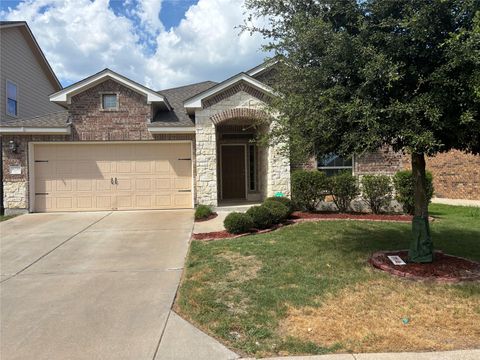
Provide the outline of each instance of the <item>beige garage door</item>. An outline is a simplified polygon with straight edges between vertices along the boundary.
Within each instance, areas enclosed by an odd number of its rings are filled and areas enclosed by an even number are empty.
[[[35,212],[65,211],[113,210],[192,208],[192,168],[190,143],[150,143],[148,144],[39,144],[34,146],[34,164]]]

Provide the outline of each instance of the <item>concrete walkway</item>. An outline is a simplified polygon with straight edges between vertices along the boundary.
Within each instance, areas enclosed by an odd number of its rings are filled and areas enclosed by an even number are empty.
[[[460,206],[469,206],[480,207],[480,200],[475,200],[457,199],[437,198],[433,197],[435,198],[432,198],[432,203],[441,204],[451,205]]]

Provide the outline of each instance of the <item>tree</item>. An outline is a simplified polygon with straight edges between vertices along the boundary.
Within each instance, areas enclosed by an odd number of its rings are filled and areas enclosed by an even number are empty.
[[[267,41],[264,49],[283,59],[278,66],[275,88],[282,95],[271,104],[280,113],[279,124],[270,135],[271,141],[289,141],[294,154],[304,156],[316,149],[324,153],[335,151],[343,156],[373,150],[383,146],[390,146],[396,151],[405,151],[411,154],[412,169],[415,181],[415,210],[412,225],[413,238],[408,260],[415,262],[432,262],[433,248],[429,230],[425,175],[425,156],[454,149],[475,153],[480,153],[480,0],[364,0],[247,0],[246,5],[250,14],[243,29],[262,33]],[[250,17],[266,18],[265,27],[251,27]]]

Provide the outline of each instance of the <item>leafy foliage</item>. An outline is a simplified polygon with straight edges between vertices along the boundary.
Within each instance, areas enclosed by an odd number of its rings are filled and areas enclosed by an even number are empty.
[[[292,197],[295,205],[302,209],[304,209],[312,211],[316,209],[320,201],[323,201],[325,197],[327,189],[327,177],[323,172],[315,171],[298,170],[291,173]]]
[[[286,197],[267,197],[269,198],[265,199],[265,202],[270,201],[280,202],[281,203],[287,207],[288,211],[288,216],[289,216],[293,213],[294,209],[294,205],[291,199],[290,199]]]
[[[362,197],[364,201],[369,207],[374,214],[380,214],[382,207],[389,205],[392,199],[392,191],[391,178],[386,175],[364,175],[361,180],[362,193]]]
[[[329,190],[335,204],[340,212],[346,212],[349,210],[351,201],[357,197],[360,193],[356,178],[348,172],[343,172],[339,174],[330,178],[329,179],[328,184]]]
[[[224,224],[225,229],[230,233],[237,234],[244,233],[252,229],[254,225],[252,220],[250,216],[244,213],[232,212],[225,217]]]
[[[400,171],[395,174],[393,178],[394,185],[396,194],[395,195],[396,200],[403,205],[403,209],[405,213],[409,214],[413,214],[415,205],[414,190],[414,182],[413,177],[411,171],[406,170],[404,171]],[[433,177],[430,172],[426,172],[426,188],[427,202],[430,203],[432,197],[434,192],[433,181]]]
[[[311,0],[305,1],[247,0],[246,5],[253,17],[265,17],[268,25],[261,27],[250,26],[247,18],[245,29],[263,34],[269,41],[264,48],[274,53],[281,61],[277,63],[275,89],[282,94],[272,105],[282,116],[270,136],[272,141],[290,141],[294,155],[310,156],[316,151],[323,153],[335,152],[345,156],[375,149],[386,144],[397,150],[407,149],[413,153],[432,154],[453,148],[478,153],[480,149],[480,4],[477,0],[414,1],[356,0]]]
[[[195,210],[195,212],[194,216],[196,220],[204,219],[209,217],[212,213],[212,207],[207,205],[198,205]]]
[[[260,229],[264,229],[268,228],[272,226],[274,222],[274,218],[269,208],[265,206],[253,206],[247,210],[246,214],[251,217],[255,228]]]
[[[277,224],[287,219],[289,215],[289,209],[285,205],[278,201],[270,200],[265,200],[262,206],[263,206],[269,209],[274,223]]]

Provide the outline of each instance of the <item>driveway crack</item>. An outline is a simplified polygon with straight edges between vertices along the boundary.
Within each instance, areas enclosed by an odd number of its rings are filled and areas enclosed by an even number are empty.
[[[90,224],[76,233],[71,236],[53,248],[28,265],[13,275],[2,281],[0,283],[2,283],[11,279],[15,277],[23,272],[44,258],[60,247],[62,246],[71,240],[91,227],[107,217],[113,213],[111,211],[104,216]]]

